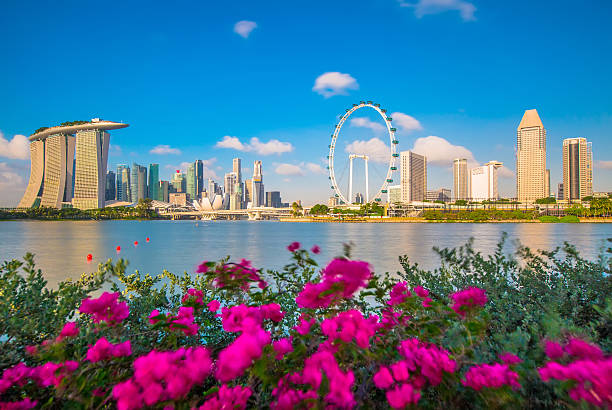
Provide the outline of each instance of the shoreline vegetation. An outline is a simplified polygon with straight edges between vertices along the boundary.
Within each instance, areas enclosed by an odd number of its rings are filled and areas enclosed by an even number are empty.
[[[528,409],[609,408],[612,404],[612,355],[612,249],[591,260],[584,259],[569,242],[554,250],[534,250],[521,246],[512,254],[504,253],[505,233],[493,253],[484,255],[474,249],[472,240],[454,249],[433,248],[440,260],[437,269],[425,270],[405,256],[399,256],[401,272],[374,273],[366,261],[352,260],[350,246],[345,245],[343,254],[329,261],[318,261],[321,249],[315,245],[309,251],[296,241],[287,247],[288,264],[278,271],[254,267],[248,260],[225,258],[217,262],[203,261],[194,272],[128,273],[125,259],[98,265],[98,271],[48,289],[43,272],[35,266],[33,254],[0,265],[0,408],[111,408],[126,409],[155,408],[236,409],[265,408],[282,409],[305,408],[403,409],[524,408]]]

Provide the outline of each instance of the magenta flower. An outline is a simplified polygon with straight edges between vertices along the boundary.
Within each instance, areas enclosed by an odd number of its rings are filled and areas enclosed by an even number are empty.
[[[91,314],[93,319],[94,323],[105,322],[112,326],[123,321],[129,314],[129,309],[126,302],[117,302],[120,295],[118,292],[112,293],[104,292],[99,298],[95,299],[88,298],[83,299],[79,309],[81,313]]]
[[[546,340],[548,341],[545,341],[545,354],[551,359],[556,359],[560,358],[564,355],[564,351],[562,346],[558,343],[553,341]]]
[[[171,316],[167,319],[170,324],[170,330],[176,330],[181,331],[187,336],[193,335],[197,334],[199,326],[194,322],[194,307],[180,307],[176,316]]]
[[[15,402],[0,402],[0,409],[7,410],[27,410],[32,409],[37,407],[38,401],[34,400],[34,401],[27,397],[21,401]]]
[[[363,349],[369,348],[369,340],[375,334],[377,323],[365,319],[359,310],[351,310],[339,313],[336,317],[325,319],[321,324],[322,333],[327,336],[332,343],[337,340],[341,340],[346,343],[355,340],[356,344]]]
[[[129,340],[115,345],[111,344],[106,338],[102,337],[92,346],[87,350],[86,359],[92,362],[98,362],[112,358],[131,356],[131,344]]]
[[[567,343],[565,347],[565,351],[567,354],[576,358],[583,359],[598,360],[603,358],[603,352],[598,346],[590,344],[580,339],[576,338],[570,338]]]
[[[237,386],[230,388],[224,384],[219,389],[216,395],[209,399],[201,406],[195,409],[200,410],[207,410],[230,409],[237,410],[246,409],[247,402],[252,393],[251,389],[248,387]]]
[[[450,296],[454,303],[451,307],[456,313],[463,317],[465,317],[467,311],[478,306],[484,307],[487,301],[487,298],[485,290],[474,287],[469,287],[465,289],[452,294]]]
[[[195,304],[201,306],[203,306],[203,295],[204,297],[203,291],[192,288],[188,289],[186,294],[184,295],[182,299],[182,303],[184,304],[189,301],[191,301]]]
[[[76,322],[67,322],[64,326],[60,333],[60,334],[56,340],[60,341],[68,337],[74,337],[78,335],[79,333],[79,329],[76,325]]]
[[[219,310],[220,306],[220,302],[216,300],[213,300],[209,302],[207,306],[209,311],[212,312],[216,312]]]
[[[303,335],[307,335],[310,331],[311,326],[315,323],[315,319],[313,318],[309,319],[304,315],[302,315],[299,320],[299,321],[298,325],[294,327],[294,328],[298,334]]]
[[[149,323],[153,325],[163,320],[156,317],[160,316],[160,312],[156,309],[154,309],[149,316]]]
[[[465,375],[465,379],[462,380],[462,384],[478,391],[484,388],[500,388],[504,386],[509,386],[516,390],[522,386],[518,383],[519,374],[511,370],[507,364],[498,364],[496,363],[491,365],[487,364],[472,366]]]
[[[294,252],[298,250],[300,247],[301,246],[299,242],[292,242],[291,244],[287,246],[287,248],[290,252]]]
[[[412,297],[412,294],[408,287],[406,282],[397,282],[393,287],[390,293],[390,300],[386,303],[391,306],[395,306],[403,303],[410,297]]]
[[[499,357],[502,361],[504,364],[511,365],[517,364],[522,362],[522,358],[521,360],[517,355],[507,352],[505,352],[501,354],[500,353]]]
[[[397,409],[403,409],[407,406],[411,404],[416,404],[420,399],[420,392],[414,389],[412,385],[406,383],[398,385],[392,390],[387,391],[386,396],[389,404],[392,408]]]
[[[311,247],[311,252],[314,254],[319,254],[321,250],[319,246],[317,245],[313,245],[312,249]]]
[[[394,380],[388,368],[383,366],[379,370],[374,376],[373,379],[375,386],[380,389],[387,389],[393,385]]]
[[[200,273],[204,274],[208,272],[209,268],[207,265],[208,261],[204,261],[197,267],[196,272],[196,273]]]
[[[263,347],[270,343],[270,334],[261,328],[254,331],[244,332],[219,354],[216,364],[216,370],[215,377],[220,381],[225,383],[234,379],[242,375],[246,369],[252,365],[254,361],[260,358],[263,352]]]
[[[286,354],[291,352],[293,351],[293,347],[289,338],[284,338],[277,341],[273,342],[273,347],[275,352],[277,353],[275,358],[278,360],[282,359]]]

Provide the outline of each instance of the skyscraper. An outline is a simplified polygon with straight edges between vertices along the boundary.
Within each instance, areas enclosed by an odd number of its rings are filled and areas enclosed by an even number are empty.
[[[131,185],[131,197],[130,202],[137,203],[141,199],[147,198],[147,168],[143,166],[133,163],[130,179]]]
[[[536,109],[526,110],[522,119],[517,129],[516,161],[517,177],[517,197],[520,202],[533,202],[538,199],[545,197],[546,143],[546,132]]]
[[[579,200],[587,196],[592,196],[592,168],[593,164],[592,157],[592,145],[582,136],[577,138],[568,138],[563,140],[563,192],[565,200]]]
[[[232,172],[228,173],[226,173],[224,177],[224,193],[231,196],[235,193],[235,190],[237,182],[237,177],[236,173]]]
[[[408,203],[414,201],[423,201],[426,199],[427,185],[427,162],[426,157],[410,151],[404,151],[400,153],[401,173],[401,202]]]
[[[259,159],[254,162],[254,172],[252,180],[252,202],[254,207],[264,206],[265,202],[265,195],[263,181],[262,163]]]
[[[496,161],[490,161],[482,166],[471,169],[470,174],[471,198],[473,200],[479,201],[495,199],[499,199],[498,184],[498,178],[497,169],[501,167],[503,163]]]
[[[199,198],[205,190],[203,173],[204,171],[203,160],[195,160],[195,192],[196,198],[191,198],[194,199]]]
[[[111,201],[116,199],[116,182],[115,173],[112,171],[108,171],[107,175],[106,176],[105,197],[105,201]]]
[[[462,158],[458,158],[453,160],[453,182],[454,192],[455,199],[463,200],[468,199],[468,178],[467,159]]]
[[[186,181],[184,175],[184,174],[177,170],[177,172],[173,174],[172,180],[170,182],[173,188],[174,192],[181,193],[185,193],[186,191]]]
[[[253,183],[252,179],[246,179],[244,183],[245,188],[244,193],[244,201],[246,204],[254,202],[253,201]]]
[[[89,121],[79,121],[64,123],[59,126],[42,128],[30,136],[31,169],[29,182],[23,197],[18,206],[25,208],[43,206],[59,208],[72,202],[73,206],[83,209],[98,208],[104,207],[106,182],[106,171],[109,137],[107,130],[127,127],[129,125],[96,119]]]
[[[131,202],[131,193],[130,174],[131,174],[129,166],[124,164],[117,165],[116,186],[116,200],[124,202]]]
[[[545,195],[546,197],[550,197],[551,196],[550,183],[550,169],[546,169],[545,174]]]
[[[158,200],[161,201],[165,202],[169,202],[169,181],[161,180],[160,182],[159,180]]]
[[[240,188],[241,196],[241,201],[244,201],[244,191],[245,191],[242,179],[241,164],[241,159],[239,158],[234,158],[233,161],[233,172],[236,173],[237,177],[237,181],[236,183],[240,185],[241,189]]]
[[[195,162],[188,165],[186,179],[186,191],[190,198],[193,200],[197,198],[197,191],[196,170],[196,166]]]
[[[281,196],[279,191],[272,191],[266,193],[266,202],[265,206],[267,207],[280,208],[282,203]]]
[[[149,167],[148,193],[148,198],[155,200],[160,200],[159,195],[159,164],[150,164]]]

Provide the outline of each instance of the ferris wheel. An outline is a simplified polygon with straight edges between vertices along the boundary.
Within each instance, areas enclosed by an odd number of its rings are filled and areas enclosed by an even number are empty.
[[[385,109],[380,108],[380,104],[374,103],[371,101],[360,101],[360,104],[354,104],[348,109],[335,126],[333,134],[331,136],[331,143],[329,147],[328,164],[329,178],[334,195],[341,203],[346,204],[352,203],[352,195],[353,159],[365,159],[366,202],[376,201],[380,203],[382,194],[388,192],[388,185],[393,182],[392,176],[393,172],[397,170],[396,161],[399,156],[397,152],[397,146],[399,142],[395,134],[397,129],[392,127],[392,118],[388,116]],[[378,112],[383,119],[385,125],[389,136],[390,146],[388,157],[388,165],[386,175],[375,195],[370,199],[368,193],[368,161],[369,157],[366,152],[359,155],[354,153],[349,155],[350,167],[350,176],[348,192],[348,200],[340,188],[335,173],[334,162],[336,145],[339,134],[346,120],[356,111],[366,107],[371,108]]]

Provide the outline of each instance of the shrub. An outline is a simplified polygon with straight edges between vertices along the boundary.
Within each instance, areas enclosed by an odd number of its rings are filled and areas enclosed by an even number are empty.
[[[578,217],[574,215],[568,215],[561,217],[559,221],[563,223],[579,223],[580,221]]]
[[[560,218],[556,217],[558,216],[545,215],[539,217],[540,222],[551,223],[553,223],[560,222]]]
[[[288,246],[292,261],[280,271],[261,271],[245,261],[202,262],[195,274],[125,275],[125,262],[101,264],[96,274],[60,284],[58,291],[48,291],[41,272],[34,269],[32,255],[27,255],[25,264],[15,261],[5,263],[0,270],[0,309],[9,322],[2,321],[3,374],[0,383],[1,400],[23,409],[35,406],[87,408],[98,407],[139,408],[143,406],[210,409],[215,408],[402,408],[413,405],[425,408],[549,407],[596,405],[610,407],[609,355],[612,309],[609,265],[605,256],[594,262],[584,260],[567,244],[562,258],[558,250],[534,253],[521,247],[519,261],[502,253],[503,240],[494,254],[486,258],[473,250],[471,242],[456,250],[438,250],[443,265],[433,272],[423,271],[403,257],[404,273],[375,275],[366,262],[350,260],[350,249],[321,269],[299,242]],[[103,286],[107,290],[96,298],[88,295]]]

